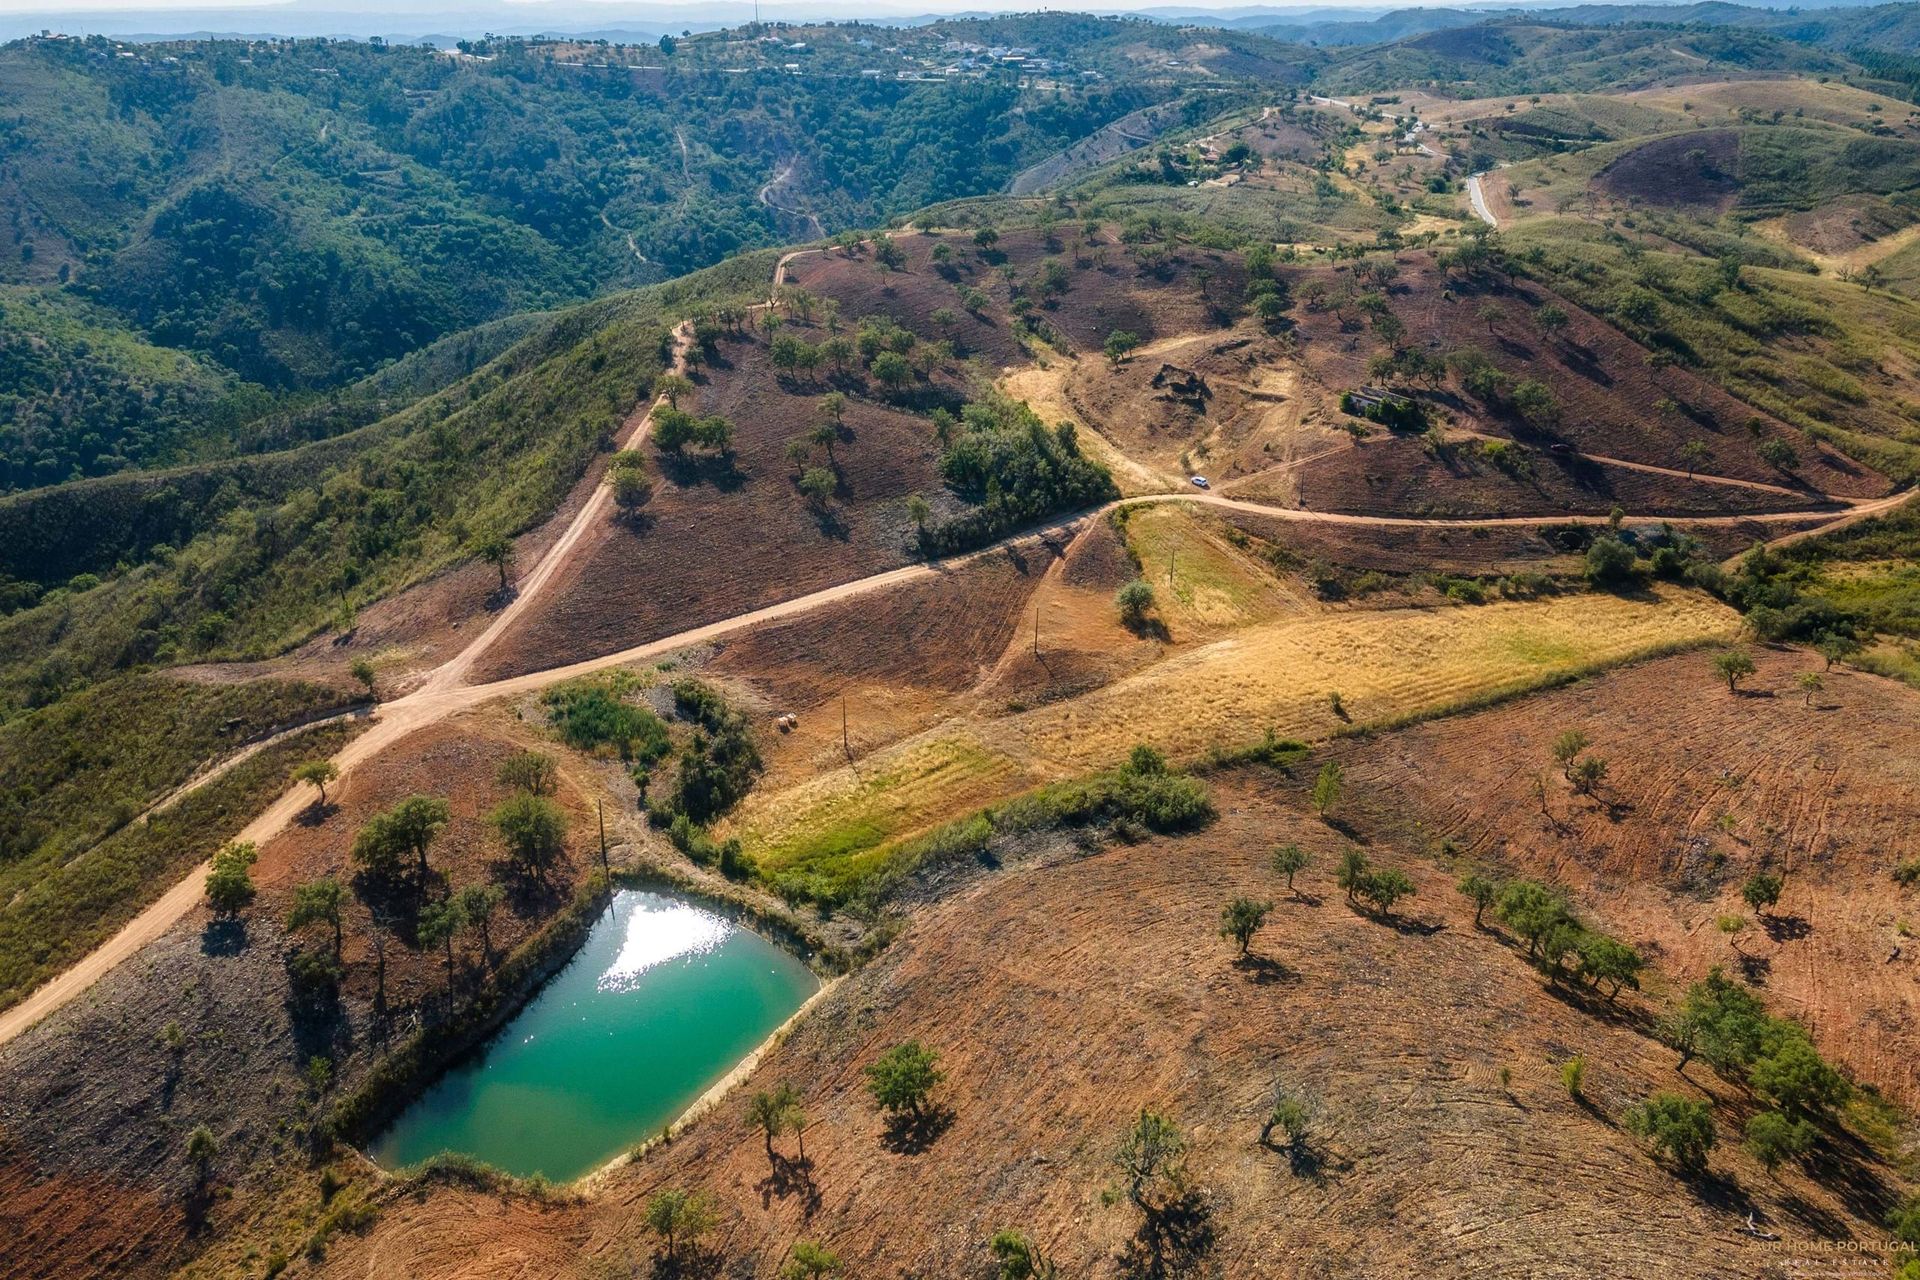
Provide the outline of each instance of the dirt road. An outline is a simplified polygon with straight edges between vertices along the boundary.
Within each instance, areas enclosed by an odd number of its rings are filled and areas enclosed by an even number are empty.
[[[1605,524],[1605,518],[1554,513],[1482,518],[1426,518],[1308,511],[1230,498],[1217,493],[1184,490],[1136,495],[1078,513],[948,560],[907,565],[591,659],[480,685],[466,683],[476,664],[555,579],[594,522],[604,517],[612,498],[610,487],[602,482],[566,530],[521,583],[517,596],[478,637],[410,694],[378,706],[374,724],[333,758],[343,777],[404,737],[461,711],[498,698],[516,696],[613,666],[653,660],[743,629],[777,621],[899,585],[950,575],[969,563],[1039,539],[1066,535],[1121,505],[1151,502],[1187,502],[1301,523],[1404,528],[1475,528],[1561,524]],[[0,1016],[0,1045],[8,1042],[88,989],[97,980],[166,932],[200,902],[208,867],[203,863],[151,904],[108,941]],[[1688,518],[1687,525],[1732,526],[1754,523],[1820,524],[1788,536],[1796,539],[1892,509],[1913,496],[1905,491],[1875,500],[1832,499],[1839,512],[1794,511]],[[315,789],[301,783],[281,796],[237,835],[236,840],[265,844],[318,798]],[[631,417],[618,441],[624,449],[643,439],[660,399]],[[683,372],[692,327],[684,322],[675,332],[674,372]],[[811,249],[784,254],[775,267],[773,289],[785,284],[788,263]],[[1664,518],[1629,515],[1629,523]],[[1759,482],[1730,482],[1766,489]]]

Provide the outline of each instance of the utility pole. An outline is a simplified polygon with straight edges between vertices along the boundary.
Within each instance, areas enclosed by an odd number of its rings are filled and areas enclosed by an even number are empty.
[[[604,801],[596,798],[596,810],[598,819],[600,852],[603,865],[603,873],[607,875],[610,881],[610,867],[604,817]]]
[[[847,704],[844,693],[842,699],[843,725],[843,750],[849,762],[853,760],[848,732]]]

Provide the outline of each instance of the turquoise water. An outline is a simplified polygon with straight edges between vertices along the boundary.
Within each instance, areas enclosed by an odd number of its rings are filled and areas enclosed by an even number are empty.
[[[467,1153],[511,1173],[566,1180],[586,1173],[644,1138],[655,1135],[795,1011],[818,987],[814,975],[797,957],[722,915],[685,900],[652,892],[621,891],[593,927],[577,955],[480,1054],[449,1072],[400,1116],[369,1153],[390,1169],[446,1152]]]

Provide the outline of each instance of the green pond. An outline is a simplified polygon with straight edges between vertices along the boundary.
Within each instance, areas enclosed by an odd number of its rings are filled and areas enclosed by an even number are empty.
[[[588,1172],[643,1139],[656,1134],[792,1014],[817,989],[817,979],[800,959],[725,916],[680,898],[648,892],[622,891],[592,928],[578,953],[480,1053],[453,1068],[404,1112],[369,1152],[390,1169],[446,1152],[463,1152],[516,1175],[566,1180]]]

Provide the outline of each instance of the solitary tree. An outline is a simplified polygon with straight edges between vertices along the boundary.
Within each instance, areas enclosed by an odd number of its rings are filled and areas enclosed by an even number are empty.
[[[1276,1095],[1275,1101],[1263,1123],[1258,1141],[1262,1145],[1295,1152],[1304,1150],[1310,1141],[1311,1111],[1306,1101],[1280,1090]],[[1282,1135],[1282,1141],[1276,1143],[1272,1137],[1277,1130]]]
[[[1219,936],[1232,938],[1237,944],[1242,955],[1248,954],[1252,937],[1261,926],[1274,905],[1270,902],[1244,897],[1236,897],[1222,909]]]
[[[843,426],[847,399],[843,393],[835,391],[823,396],[819,405],[819,411],[823,420],[836,430]]]
[[[257,860],[257,848],[252,842],[228,844],[213,856],[210,870],[205,882],[205,890],[209,903],[218,915],[234,917],[254,900],[256,889],[251,879],[250,868]]]
[[[881,1109],[892,1115],[905,1115],[917,1121],[925,1118],[931,1093],[946,1077],[937,1067],[938,1054],[925,1048],[918,1040],[910,1040],[890,1050],[865,1069],[869,1092]]]
[[[696,1246],[700,1238],[712,1230],[717,1223],[717,1213],[710,1198],[702,1193],[669,1188],[658,1192],[648,1201],[645,1218],[647,1227],[661,1239],[660,1258],[671,1269],[683,1261],[684,1251]]]
[[[1460,893],[1473,903],[1475,908],[1474,925],[1476,929],[1481,927],[1484,910],[1494,902],[1498,894],[1498,886],[1491,880],[1476,873],[1468,873],[1459,880],[1457,888]]]
[[[782,1083],[772,1090],[756,1092],[749,1100],[745,1116],[746,1127],[762,1132],[769,1163],[777,1160],[772,1141],[790,1127],[797,1131],[801,1113],[798,1093],[789,1085]]]
[[[989,1241],[989,1252],[998,1268],[998,1280],[1055,1280],[1058,1274],[1057,1265],[1045,1255],[1039,1245],[1023,1234],[1012,1229],[1001,1229]]]
[[[500,589],[503,593],[508,588],[508,574],[513,558],[513,543],[501,534],[493,534],[474,544],[474,554],[498,570]]]
[[[1372,904],[1376,910],[1384,914],[1390,914],[1395,903],[1402,898],[1412,896],[1417,890],[1412,881],[1405,873],[1393,868],[1385,868],[1367,874],[1361,878],[1355,890],[1358,895]]]
[[[203,1190],[211,1179],[212,1166],[218,1154],[218,1144],[210,1128],[204,1124],[199,1124],[189,1133],[185,1149],[186,1158],[193,1171],[196,1190]]]
[[[1344,774],[1340,764],[1329,760],[1320,771],[1313,786],[1311,796],[1317,813],[1323,816],[1338,802],[1343,788]]]
[[[1177,1191],[1184,1183],[1184,1157],[1189,1144],[1172,1120],[1158,1112],[1143,1108],[1113,1157],[1121,1170],[1124,1193],[1137,1209],[1151,1219],[1161,1211],[1157,1196],[1163,1191]]]
[[[890,391],[896,391],[912,382],[914,375],[911,363],[901,354],[891,351],[884,351],[875,357],[870,367],[875,378]]]
[[[369,696],[374,696],[377,676],[371,661],[364,658],[354,660],[350,665],[349,672],[353,679],[362,684]]]
[[[1698,467],[1709,455],[1709,450],[1703,442],[1697,439],[1690,439],[1681,446],[1680,457],[1685,465],[1689,481],[1693,478]]]
[[[1297,873],[1304,870],[1310,863],[1310,857],[1298,844],[1291,843],[1276,847],[1272,856],[1271,865],[1273,872],[1286,876],[1286,887],[1290,893],[1294,891],[1294,878]]]
[[[295,766],[291,774],[292,780],[298,783],[308,783],[319,789],[319,805],[323,810],[327,805],[326,786],[339,777],[339,769],[332,761],[315,759],[303,762]]]
[[[1140,345],[1138,335],[1126,330],[1114,330],[1109,334],[1103,346],[1104,353],[1110,365],[1117,367]]]
[[[1856,655],[1861,649],[1860,642],[1849,636],[1830,633],[1822,637],[1815,645],[1815,649],[1825,661],[1827,670],[1831,670],[1836,663],[1844,661]]]
[[[829,501],[838,487],[838,480],[830,470],[822,467],[810,467],[802,474],[796,483],[798,489],[816,511],[824,511]]]
[[[556,759],[548,753],[528,750],[516,753],[502,761],[496,771],[497,780],[508,788],[538,796],[551,795],[555,789],[558,772]]]
[[[1815,696],[1824,688],[1824,681],[1822,675],[1817,672],[1803,672],[1798,679],[1799,686],[1803,690],[1805,697],[1804,706],[1812,707]]]
[[[1575,791],[1583,795],[1591,795],[1605,778],[1609,769],[1608,761],[1604,757],[1596,756],[1586,756],[1575,762],[1569,774],[1570,780]]]
[[[1140,626],[1154,603],[1155,595],[1152,586],[1143,578],[1136,578],[1124,584],[1116,593],[1115,604],[1123,624],[1131,628]]]
[[[630,517],[650,500],[654,487],[642,466],[628,465],[614,465],[610,473],[610,482],[613,499],[623,514]]]
[[[1777,905],[1783,889],[1783,877],[1776,873],[1758,872],[1747,879],[1742,888],[1742,897],[1749,907],[1763,915],[1770,915],[1773,907]]]
[[[800,1240],[793,1245],[790,1257],[781,1272],[782,1280],[820,1280],[841,1274],[843,1264],[838,1255],[812,1241]]]
[[[332,934],[332,950],[336,959],[340,956],[343,946],[342,914],[345,901],[344,887],[334,877],[323,877],[297,887],[287,922],[288,931],[294,931],[313,924],[327,924]]]
[[[1713,668],[1720,677],[1726,680],[1730,692],[1737,692],[1738,681],[1755,673],[1756,667],[1749,653],[1744,648],[1729,648],[1715,655],[1713,659]]]
[[[1562,769],[1563,776],[1571,780],[1573,761],[1591,744],[1587,734],[1579,730],[1568,730],[1561,733],[1555,740],[1552,747],[1552,754]]]

